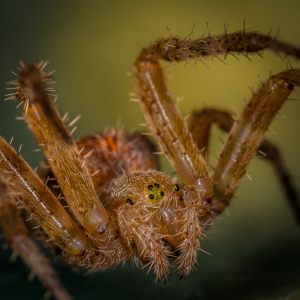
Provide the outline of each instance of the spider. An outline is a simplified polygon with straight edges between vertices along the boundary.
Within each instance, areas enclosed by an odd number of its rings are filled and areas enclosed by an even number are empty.
[[[226,29],[224,34],[197,39],[182,39],[174,37],[159,40],[142,50],[132,67],[138,95],[135,101],[139,103],[152,133],[146,134],[135,133],[129,134],[118,131],[110,131],[86,137],[75,142],[69,129],[77,119],[66,125],[66,115],[61,119],[55,104],[57,99],[51,99],[53,79],[44,70],[48,63],[42,62],[27,66],[22,62],[17,80],[10,82],[12,92],[7,98],[17,98],[23,108],[23,118],[35,136],[46,158],[39,171],[39,177],[20,156],[21,147],[17,152],[0,136],[0,223],[7,241],[23,258],[57,299],[72,299],[59,283],[49,264],[29,238],[34,232],[39,231],[39,237],[45,240],[61,259],[75,268],[106,269],[132,257],[138,265],[143,265],[153,270],[157,278],[167,282],[170,274],[170,261],[176,258],[178,275],[184,279],[193,269],[200,246],[199,240],[209,228],[213,220],[226,209],[242,178],[246,174],[246,168],[257,151],[266,156],[274,165],[280,176],[284,188],[298,218],[300,218],[300,209],[297,195],[277,148],[263,137],[270,123],[294,88],[300,84],[300,69],[291,68],[269,78],[252,97],[239,118],[235,118],[228,112],[216,109],[205,109],[193,112],[187,127],[178,112],[167,88],[159,60],[166,60],[172,63],[183,61],[188,62],[192,61],[205,63],[203,59],[211,57],[221,60],[220,56],[240,53],[246,56],[266,48],[278,52],[300,58],[300,50],[270,36],[244,30],[228,34]],[[207,162],[210,128],[215,123],[229,135],[221,152],[212,176],[208,173]],[[165,154],[183,182],[182,187],[172,178],[158,170],[157,154]],[[146,135],[155,136],[160,148],[159,152]],[[16,203],[21,205],[21,210],[16,209]]]

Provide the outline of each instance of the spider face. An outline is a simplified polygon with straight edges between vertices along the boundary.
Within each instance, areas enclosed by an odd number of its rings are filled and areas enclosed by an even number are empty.
[[[54,82],[44,70],[46,63],[42,62],[30,67],[21,62],[21,71],[17,80],[12,82],[14,95],[23,106],[24,119],[36,137],[47,161],[40,172],[43,182],[4,139],[0,138],[0,182],[3,192],[0,196],[0,221],[7,240],[37,272],[42,269],[33,255],[28,256],[29,251],[39,257],[39,251],[30,244],[26,226],[14,207],[16,197],[42,230],[42,236],[51,240],[51,246],[66,263],[78,268],[103,269],[113,266],[133,256],[154,271],[158,278],[167,281],[170,274],[170,259],[178,259],[177,271],[181,278],[187,276],[193,268],[200,248],[199,239],[210,226],[211,222],[228,206],[250,161],[258,149],[268,155],[281,177],[283,186],[299,218],[300,210],[297,196],[275,146],[262,138],[270,123],[294,88],[300,85],[300,70],[291,68],[269,78],[253,96],[238,119],[234,119],[228,112],[216,109],[207,109],[192,113],[188,127],[184,124],[167,88],[164,75],[159,64],[159,59],[175,62],[193,60],[200,61],[208,55],[220,59],[220,55],[255,52],[267,48],[300,58],[300,50],[269,36],[244,31],[193,40],[183,40],[172,37],[158,41],[143,49],[132,67],[138,94],[138,100],[148,125],[162,152],[154,151],[155,145],[138,133],[131,135],[113,131],[91,136],[75,142],[68,127],[75,123],[76,119],[66,126],[65,118],[61,119],[54,102],[47,93],[53,89],[47,86]],[[221,152],[213,174],[209,174],[205,155],[208,151],[210,127],[214,122],[229,135]],[[181,189],[174,179],[158,171],[156,154],[164,154],[183,181]],[[56,280],[52,269],[38,273],[40,277],[59,299],[68,299],[57,292],[65,293]],[[20,244],[20,233],[26,245]]]
[[[177,187],[175,179],[173,179],[166,175],[160,172],[136,172],[129,175],[125,175],[115,186],[111,198],[120,203],[128,203],[129,205],[133,205],[146,208],[157,208],[164,205],[170,201],[177,201],[178,194],[174,187]]]

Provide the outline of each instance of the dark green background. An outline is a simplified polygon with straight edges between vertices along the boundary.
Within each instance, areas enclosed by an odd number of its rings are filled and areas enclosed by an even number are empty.
[[[16,71],[19,58],[30,64],[41,59],[50,59],[49,71],[58,67],[55,77],[60,82],[56,85],[59,96],[59,109],[63,115],[67,110],[73,118],[82,113],[75,136],[78,137],[108,128],[123,128],[127,131],[138,130],[143,117],[137,104],[128,102],[128,93],[135,91],[132,79],[125,75],[141,48],[160,37],[169,35],[166,26],[175,34],[184,37],[189,34],[195,21],[195,36],[201,36],[206,30],[208,21],[211,33],[223,32],[223,23],[229,23],[229,31],[241,29],[245,18],[247,28],[267,33],[272,26],[274,34],[280,27],[280,37],[286,41],[300,46],[300,1],[87,1],[0,1],[0,90],[5,94],[5,83],[15,77],[9,71]],[[154,277],[132,266],[128,263],[111,270],[89,274],[84,271],[75,272],[56,260],[54,265],[63,283],[75,299],[265,299],[300,299],[300,295],[286,297],[293,292],[300,291],[300,230],[295,221],[271,167],[262,159],[256,158],[248,170],[253,180],[244,179],[230,208],[214,224],[201,244],[203,249],[213,255],[201,254],[198,260],[199,264],[198,270],[185,281],[179,281],[175,274],[167,284],[154,283]],[[263,59],[256,55],[251,62],[240,55],[241,62],[228,56],[227,66],[218,61],[208,61],[209,69],[198,63],[196,69],[188,65],[181,64],[168,73],[170,65],[164,64],[173,97],[186,97],[179,105],[183,117],[193,109],[211,106],[240,112],[244,105],[243,97],[250,98],[249,86],[258,87],[258,74],[263,80],[268,77],[270,70],[275,73],[286,68],[286,61],[265,50]],[[287,119],[278,116],[270,129],[278,134],[267,133],[268,137],[281,147],[285,160],[293,175],[295,183],[300,192],[300,163],[299,152],[300,106],[298,101],[291,101],[281,110]],[[27,280],[29,272],[20,259],[13,263],[9,261],[11,250],[0,250],[0,299],[41,299],[45,291],[37,279],[30,284]],[[22,122],[14,119],[22,113],[15,109],[16,101],[0,102],[0,134],[9,139],[14,136],[14,147],[23,142],[22,154],[34,169],[43,157],[32,150],[36,148],[34,139]],[[214,165],[215,152],[220,150],[222,144],[218,138],[226,139],[221,132],[215,130],[211,158]],[[163,170],[172,173],[168,163],[163,161]],[[292,98],[299,98],[299,91],[295,91]],[[300,63],[291,59],[292,65],[296,66]]]

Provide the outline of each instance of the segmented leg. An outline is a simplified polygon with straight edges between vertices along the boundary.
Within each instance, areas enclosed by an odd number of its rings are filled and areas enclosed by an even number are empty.
[[[213,184],[208,174],[204,159],[199,152],[173,103],[170,94],[167,89],[162,71],[159,65],[159,59],[167,60],[172,62],[187,61],[194,59],[200,60],[208,56],[219,58],[220,54],[230,54],[234,52],[247,53],[254,53],[266,48],[300,58],[300,50],[285,43],[278,41],[274,38],[256,33],[247,32],[237,32],[230,34],[225,33],[224,35],[210,36],[206,38],[193,40],[182,40],[176,37],[157,41],[141,52],[133,66],[134,73],[139,96],[139,101],[147,122],[157,139],[161,149],[186,185],[182,193],[186,196],[185,204],[189,220],[185,220],[185,223],[190,223],[189,230],[199,233],[191,236],[187,228],[185,234],[190,241],[181,251],[179,273],[184,277],[191,271],[199,246],[197,241],[201,234],[197,229],[199,226],[198,215],[203,215],[207,212],[208,216],[217,213],[218,209],[215,204],[218,200],[214,200],[214,208],[212,209]],[[190,259],[184,258],[184,253],[189,252]],[[190,194],[194,194],[195,199],[190,199]],[[221,189],[219,197],[225,189]]]
[[[34,133],[60,186],[64,194],[72,212],[100,248],[103,253],[111,251],[111,247],[116,247],[122,249],[123,253],[122,257],[131,255],[130,251],[122,242],[118,236],[116,224],[113,221],[102,205],[97,196],[83,159],[81,158],[75,142],[68,128],[64,123],[51,99],[46,95],[46,86],[51,80],[42,69],[46,66],[41,64],[32,66],[23,66],[19,75],[19,79],[16,83],[18,87],[16,96],[23,105],[23,109],[24,117],[33,133]]]
[[[192,136],[194,141],[204,157],[206,158],[206,162],[208,162],[209,148],[209,141],[211,132],[211,128],[214,123],[221,129],[226,132],[229,132],[234,123],[233,116],[229,112],[217,109],[203,109],[198,111],[194,111],[189,117],[188,128]]]
[[[85,258],[88,256],[95,256],[94,244],[84,233],[69,216],[45,185],[23,159],[1,136],[0,139],[0,168],[3,175],[9,179],[8,183],[10,188],[15,194],[21,203],[49,236],[53,241],[68,253],[77,257]]]
[[[183,191],[186,210],[184,221],[186,225],[182,234],[187,240],[182,247],[178,248],[180,252],[179,273],[181,277],[187,276],[193,265],[199,245],[199,238],[201,234],[198,216],[203,214],[204,206],[202,201],[206,202],[212,197],[213,191],[212,184],[209,178],[204,159],[202,157],[199,152],[173,103],[164,81],[164,77],[158,63],[149,62],[138,59],[135,63],[134,68],[136,78],[136,82],[140,96],[140,100],[141,106],[147,121],[150,125],[152,131],[154,132],[162,150],[187,186]],[[191,192],[197,197],[193,198],[188,196]]]
[[[16,206],[16,202],[14,198],[13,194],[8,185],[9,183],[9,179],[5,179],[0,173],[0,223],[7,243],[11,246],[13,250],[20,254],[25,263],[29,266],[32,272],[36,274],[52,295],[53,294],[57,300],[70,300],[72,299],[59,282],[55,273],[51,267],[47,259],[42,255],[37,247],[28,236],[28,233],[25,225]]]
[[[9,188],[13,191],[20,202],[48,235],[54,243],[64,250],[64,261],[72,265],[79,267],[88,267],[102,269],[112,266],[127,258],[132,255],[131,251],[124,251],[124,246],[119,237],[112,242],[99,249],[95,246],[95,240],[91,239],[77,224],[68,214],[46,186],[39,178],[18,153],[0,137],[0,169],[5,177],[9,176]]]
[[[99,233],[104,233],[110,222],[109,217],[99,201],[94,190],[83,161],[80,160],[78,150],[69,130],[60,117],[58,112],[50,98],[47,95],[45,90],[47,82],[51,80],[43,72],[43,66],[24,66],[20,73],[19,78],[17,94],[17,98],[23,105],[25,118],[43,150],[52,169],[66,197],[72,211],[83,226],[86,226],[92,236],[98,237]]]
[[[212,217],[220,213],[225,209],[238,186],[240,180],[243,176],[250,161],[259,146],[268,127],[274,117],[292,91],[295,86],[300,86],[300,69],[288,70],[271,77],[267,81],[250,101],[241,115],[230,130],[228,139],[221,152],[214,174],[214,187],[215,193],[213,202]]]
[[[204,110],[194,111],[189,119],[188,127],[199,150],[202,149],[203,156],[204,156],[208,162],[209,143],[211,125],[216,124],[219,128],[228,133],[234,124],[235,120],[234,116],[228,112],[216,109],[202,109]],[[263,140],[260,144],[257,150],[257,154],[264,157],[266,159],[272,164],[280,180],[290,205],[298,220],[300,223],[300,203],[298,194],[295,188],[290,174],[278,148],[268,140]]]

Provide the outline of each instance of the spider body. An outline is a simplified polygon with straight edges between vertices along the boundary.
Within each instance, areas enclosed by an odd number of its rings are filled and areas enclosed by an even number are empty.
[[[42,235],[49,240],[49,244],[64,261],[77,268],[103,269],[113,266],[131,257],[154,270],[155,275],[164,281],[168,280],[171,259],[177,259],[178,265],[177,272],[182,277],[187,276],[193,268],[200,248],[199,239],[209,227],[211,223],[228,205],[246,171],[247,166],[257,151],[263,151],[274,165],[282,180],[283,186],[298,217],[300,213],[298,198],[276,147],[262,138],[270,123],[294,88],[300,84],[300,70],[292,68],[270,77],[253,96],[238,119],[221,110],[209,109],[194,112],[187,128],[176,108],[166,85],[164,76],[159,64],[160,59],[176,62],[193,60],[201,61],[208,56],[220,59],[220,54],[253,53],[266,48],[300,58],[300,50],[266,35],[242,31],[234,33],[194,40],[183,40],[173,37],[155,42],[141,52],[133,66],[134,76],[140,105],[149,126],[162,151],[157,153],[152,143],[141,134],[125,134],[118,132],[109,132],[91,136],[75,142],[69,129],[73,122],[66,126],[65,118],[61,118],[53,101],[47,93],[53,90],[46,85],[54,83],[44,69],[46,64],[42,62],[31,66],[21,63],[21,70],[17,80],[12,82],[14,95],[23,106],[24,119],[36,137],[46,157],[46,161],[39,172],[41,180],[16,151],[0,137],[0,163],[1,175],[0,220],[6,239],[38,274],[44,283],[58,299],[71,299],[57,281],[49,265],[41,258],[39,253],[29,241],[27,228],[14,206],[16,197],[29,214],[42,229]],[[221,152],[213,175],[208,174],[207,159],[210,126],[214,123],[228,133],[228,139]],[[184,184],[180,187],[176,180],[158,171],[157,154],[165,154]],[[11,222],[5,221],[9,215]],[[28,255],[29,249],[34,255]]]

